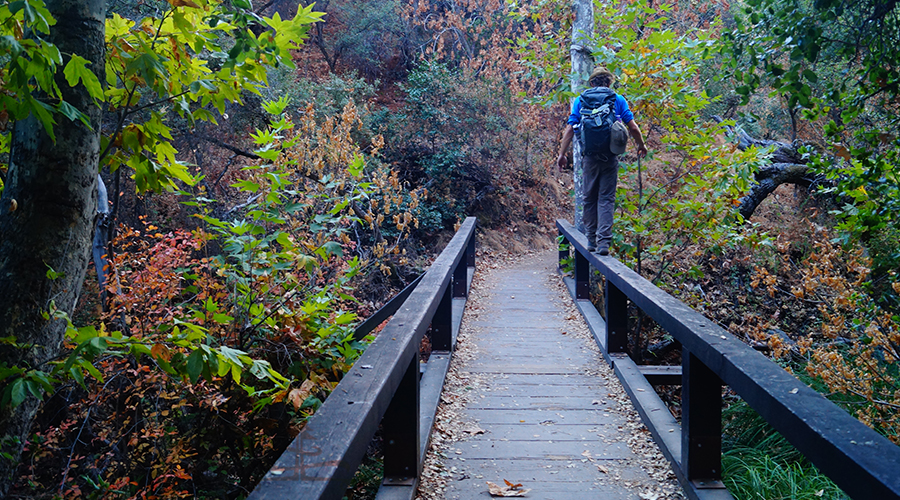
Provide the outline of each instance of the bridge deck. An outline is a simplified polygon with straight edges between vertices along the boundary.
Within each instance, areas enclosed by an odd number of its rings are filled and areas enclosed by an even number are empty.
[[[478,309],[467,310],[460,334],[462,356],[454,357],[454,370],[463,381],[444,399],[461,401],[453,415],[456,424],[472,434],[451,445],[443,464],[452,473],[444,497],[448,499],[489,498],[486,481],[504,485],[504,478],[531,490],[526,497],[536,499],[602,498],[607,499],[667,498],[679,488],[613,373],[607,366],[556,274],[555,254],[544,253],[491,273],[489,279],[477,280],[472,291]]]

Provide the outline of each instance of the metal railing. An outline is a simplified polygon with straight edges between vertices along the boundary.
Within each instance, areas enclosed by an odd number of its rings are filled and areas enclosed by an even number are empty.
[[[353,366],[251,494],[250,499],[341,499],[380,426],[383,441],[384,479],[377,498],[410,498],[414,496],[443,382],[449,363],[475,264],[474,218],[467,218],[444,250],[413,289],[406,290],[408,297],[392,301],[356,331],[357,338],[365,335],[392,314],[392,318]],[[425,372],[420,376],[420,348],[422,337],[430,327],[432,350]]]
[[[685,491],[692,498],[732,498],[721,482],[721,416],[723,383],[733,390],[848,495],[859,500],[900,498],[900,447],[868,427],[767,358],[691,308],[660,289],[612,257],[588,253],[586,237],[565,220],[558,220],[557,226],[564,241],[574,249],[574,280],[571,290],[607,359],[611,363],[656,441],[669,460]],[[627,356],[628,315],[627,304],[629,300],[682,344],[682,421],[678,424],[641,373],[642,369]],[[589,301],[589,278],[591,266],[605,276],[605,322]],[[567,251],[560,251],[560,259],[569,257]]]

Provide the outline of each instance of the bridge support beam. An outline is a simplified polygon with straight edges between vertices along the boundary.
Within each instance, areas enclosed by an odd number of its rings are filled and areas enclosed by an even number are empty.
[[[468,279],[468,267],[467,257],[464,255],[456,266],[453,272],[452,285],[452,297],[457,298],[463,298],[467,297]],[[469,254],[469,248],[466,249],[466,254]],[[474,251],[471,251],[472,255],[474,255]]]
[[[628,297],[607,279],[605,287],[605,303],[607,347],[608,353],[627,352],[628,332]]]
[[[590,300],[590,264],[586,258],[581,253],[576,251],[575,254],[575,281],[576,299],[581,299]]]
[[[443,351],[452,351],[452,304],[455,293],[454,286],[448,286],[444,293],[432,320],[430,332],[430,337],[432,350]],[[463,281],[463,286],[466,287],[466,279],[464,276]],[[463,270],[467,270],[464,265]]]
[[[699,489],[722,487],[721,478],[721,450],[722,446],[721,411],[722,382],[717,374],[686,349],[682,349],[682,467],[689,481],[693,482]]]
[[[419,422],[420,418],[419,403],[419,353],[417,349],[382,419],[382,428],[384,452],[384,485],[414,484],[419,475]]]

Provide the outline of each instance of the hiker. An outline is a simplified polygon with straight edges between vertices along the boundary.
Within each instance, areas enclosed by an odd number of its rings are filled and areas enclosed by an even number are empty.
[[[627,138],[624,132],[624,127],[638,145],[638,156],[645,157],[647,151],[641,131],[635,121],[625,98],[610,90],[615,79],[612,73],[604,67],[595,67],[588,80],[590,87],[574,100],[562,139],[557,164],[561,170],[567,163],[567,155],[577,124],[582,133],[584,218],[589,252],[597,251],[601,255],[608,255],[611,239],[618,166],[617,155],[623,153]],[[595,122],[595,117],[612,110],[606,108],[614,108],[614,116],[610,113],[607,121],[602,126]],[[591,120],[582,123],[583,113]]]

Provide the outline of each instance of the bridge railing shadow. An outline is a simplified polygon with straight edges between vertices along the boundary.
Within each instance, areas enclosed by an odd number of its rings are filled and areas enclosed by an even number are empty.
[[[567,280],[574,299],[589,325],[606,359],[612,366],[690,498],[697,499],[732,498],[722,484],[721,450],[722,436],[721,417],[723,384],[731,388],[848,495],[859,500],[900,498],[900,448],[803,383],[781,367],[700,314],[654,285],[614,258],[588,253],[586,237],[565,220],[557,220],[557,227],[566,247],[560,251],[560,260],[571,258],[570,249],[574,255],[574,279]],[[626,354],[629,323],[627,304],[629,300],[682,345],[681,384],[682,388],[681,423],[676,421],[643,374],[655,371],[638,365]],[[604,304],[605,314],[601,316],[590,301],[589,280],[591,267],[605,276]]]
[[[300,432],[250,495],[248,499],[342,499],[367,450],[380,426],[384,459],[384,480],[377,495],[378,499],[410,499],[414,497],[443,384],[449,365],[475,266],[475,218],[466,219],[445,249],[435,260],[425,274],[358,327],[354,336],[361,339],[389,317],[391,319]],[[430,337],[432,351],[423,372],[420,360],[420,346],[427,331]]]

